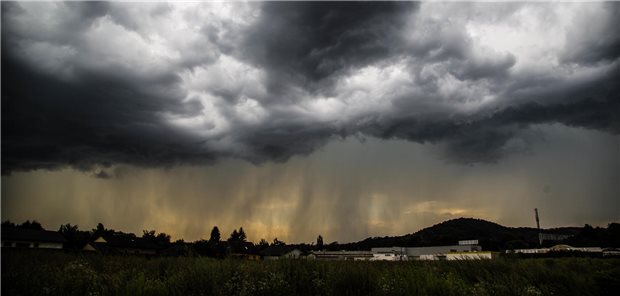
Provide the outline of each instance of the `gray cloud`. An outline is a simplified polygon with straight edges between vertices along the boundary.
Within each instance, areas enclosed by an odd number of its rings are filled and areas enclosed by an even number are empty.
[[[617,3],[609,2],[603,4],[603,10],[596,18],[592,18],[589,14],[584,14],[580,16],[573,22],[569,32],[567,35],[568,43],[564,49],[561,57],[563,61],[584,64],[592,64],[600,62],[608,62],[617,59],[620,51],[620,34],[617,33],[617,29],[620,25],[620,5]]]
[[[334,138],[365,136],[438,144],[446,159],[459,163],[494,162],[508,154],[525,150],[536,137],[529,132],[531,124],[555,123],[619,134],[618,82],[620,78],[618,3],[489,5],[456,3],[442,4],[400,2],[290,3],[265,3],[199,4],[65,3],[2,3],[2,135],[3,149],[2,172],[71,166],[84,171],[97,171],[119,163],[151,167],[212,163],[223,157],[237,157],[253,162],[284,161],[295,155],[308,155]],[[549,35],[535,27],[545,25]],[[581,24],[595,18],[590,27]]]
[[[240,53],[246,58],[269,72],[269,87],[275,93],[292,86],[300,86],[317,92],[330,85],[323,83],[335,75],[344,75],[349,71],[389,57],[402,51],[402,30],[418,3],[408,2],[333,2],[328,3],[314,2],[267,2],[262,5],[260,19],[244,33],[245,37],[239,49]]]

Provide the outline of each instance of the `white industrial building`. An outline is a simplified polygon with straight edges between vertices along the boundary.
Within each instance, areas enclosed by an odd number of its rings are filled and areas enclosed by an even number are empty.
[[[371,251],[373,254],[373,260],[397,261],[414,260],[459,260],[482,259],[491,259],[491,252],[482,252],[477,240],[469,240],[467,241],[460,241],[459,245],[441,246],[417,247],[402,247],[380,248],[372,248]]]
[[[62,249],[66,240],[59,232],[35,229],[13,228],[6,227],[2,229],[1,241],[2,239],[2,247],[15,248],[30,248],[53,249]]]
[[[342,250],[340,251],[314,251],[310,253],[307,257],[308,259],[327,260],[352,260],[356,261],[367,260],[372,260],[374,254],[368,251],[348,251]]]
[[[545,254],[551,252],[573,252],[596,253],[602,253],[603,249],[599,247],[574,247],[567,245],[562,244],[560,245],[556,245],[552,247],[548,248],[523,249],[516,249],[511,251],[507,251],[507,253],[530,254]]]
[[[475,252],[454,252],[445,254],[445,259],[450,261],[453,260],[476,260],[493,259],[494,257],[492,252],[488,251],[477,251]]]

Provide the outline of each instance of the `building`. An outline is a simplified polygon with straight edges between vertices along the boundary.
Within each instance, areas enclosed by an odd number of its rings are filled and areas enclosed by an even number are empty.
[[[604,248],[606,249],[602,249],[602,253],[603,257],[620,257],[620,249],[618,248]]]
[[[407,256],[406,255],[398,254],[394,252],[382,252],[380,253],[373,253],[373,257],[369,260],[374,261],[404,261],[408,260]]]
[[[2,230],[1,238],[2,242],[2,247],[17,248],[29,248],[52,249],[62,249],[66,240],[59,232],[43,230],[22,228],[4,227]]]
[[[375,260],[402,261],[405,260],[436,260],[447,259],[446,254],[451,253],[480,252],[482,248],[478,245],[472,244],[463,244],[461,245],[441,246],[419,247],[402,247],[380,248],[372,248],[371,251],[375,257]]]
[[[602,253],[602,248],[598,247],[573,247],[568,245],[562,244],[559,245],[556,245],[550,248],[549,247],[550,251],[560,251],[579,252],[598,253]]]
[[[539,242],[541,245],[544,241],[559,242],[565,240],[573,236],[573,235],[560,234],[550,233],[539,233]]]
[[[551,250],[548,248],[534,248],[532,249],[516,249],[511,251],[509,250],[505,251],[508,253],[527,254],[544,254],[549,252]]]
[[[458,241],[458,245],[478,245],[478,240],[460,240],[462,241]]]
[[[408,260],[406,252],[407,248],[401,247],[393,247],[389,248],[371,248],[371,252],[373,255],[372,261],[404,261]]]
[[[282,245],[275,245],[266,248],[260,252],[261,257],[266,260],[287,259],[298,259],[303,257],[303,252],[300,250],[292,246]]]
[[[368,251],[347,251],[341,250],[343,251],[314,251],[310,253],[307,257],[308,259],[325,260],[351,260],[355,261],[366,260],[371,260],[373,257],[373,253]]]
[[[127,254],[150,255],[156,255],[161,248],[156,244],[149,241],[143,238],[124,236],[117,236],[111,235],[106,237],[100,236],[92,242],[84,246],[83,250],[88,251],[97,251],[109,254]]]
[[[574,252],[586,254],[599,254],[603,255],[604,250],[599,247],[573,247],[565,244],[561,244],[548,248],[522,249],[517,249],[510,251],[511,250],[506,251],[507,253],[526,254],[543,254],[556,253],[554,254],[565,252]]]
[[[456,252],[446,253],[445,256],[445,260],[450,260],[448,261],[457,260],[477,260],[492,259],[494,258],[494,254],[492,252],[488,251],[484,252],[482,251],[479,251],[475,252]]]

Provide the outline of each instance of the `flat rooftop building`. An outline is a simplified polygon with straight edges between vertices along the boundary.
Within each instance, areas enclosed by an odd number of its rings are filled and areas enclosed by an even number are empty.
[[[469,244],[465,245],[436,246],[422,247],[400,247],[378,248],[372,248],[371,252],[375,254],[381,254],[392,253],[396,255],[405,257],[409,260],[413,260],[436,259],[445,257],[445,254],[459,252],[459,253],[468,252],[477,252],[481,251],[481,247],[478,245]]]

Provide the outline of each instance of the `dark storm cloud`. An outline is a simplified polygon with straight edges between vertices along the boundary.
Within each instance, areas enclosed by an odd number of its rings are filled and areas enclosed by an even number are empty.
[[[150,167],[211,163],[224,156],[242,158],[252,162],[285,161],[295,155],[308,155],[334,138],[365,136],[439,144],[446,159],[460,163],[493,162],[512,152],[527,150],[528,143],[536,138],[528,131],[532,124],[557,123],[619,134],[619,93],[618,4],[578,4],[567,11],[585,10],[573,17],[576,24],[567,31],[560,10],[551,5],[498,5],[440,4],[401,2],[269,2],[265,3],[205,4],[60,3],[2,3],[2,172],[71,166],[104,177],[112,176],[104,169],[118,163]],[[555,35],[566,35],[566,44],[544,35],[529,36],[527,24],[534,22],[547,25]],[[512,34],[521,41],[509,49],[504,34]],[[528,8],[548,18],[516,12]],[[504,32],[501,26],[508,24],[513,31]]]
[[[4,173],[13,170],[44,168],[52,169],[64,165],[71,165],[82,170],[88,170],[97,165],[108,166],[115,163],[130,163],[138,165],[172,165],[192,161],[210,161],[214,158],[193,139],[184,135],[183,131],[167,126],[159,114],[164,111],[176,114],[193,114],[201,109],[197,103],[177,104],[173,99],[182,97],[183,92],[175,88],[176,76],[168,75],[146,79],[129,77],[120,72],[110,73],[89,73],[85,71],[77,71],[80,78],[72,82],[38,73],[30,67],[11,57],[11,49],[5,47],[3,42],[2,93],[3,99],[2,118],[3,158],[2,169]]]
[[[343,75],[349,70],[364,66],[378,60],[387,58],[402,51],[402,30],[418,3],[412,2],[335,2],[267,2],[262,5],[260,20],[247,31],[239,51],[252,62],[266,69],[270,75],[269,86],[275,92],[293,86],[299,86],[315,90],[330,86],[325,82],[335,75]]]
[[[92,29],[94,22],[107,15],[109,7],[104,3],[59,3],[57,8],[64,17],[49,31],[58,35],[40,36],[34,32],[4,23],[6,18],[30,17],[15,3],[2,3],[3,9],[2,75],[3,173],[41,168],[52,169],[67,165],[87,171],[99,166],[107,167],[116,163],[127,163],[144,166],[169,166],[184,163],[210,163],[215,158],[203,145],[180,130],[167,125],[161,115],[165,113],[187,115],[197,114],[202,108],[198,102],[185,99],[186,92],[179,87],[180,78],[173,72],[140,73],[125,65],[111,63],[102,67],[93,66],[97,57],[88,53],[90,45],[74,28],[81,32]],[[28,61],[39,57],[27,56],[22,50],[28,42],[54,45],[61,44],[78,52],[76,58],[55,71],[70,70],[69,79],[63,79],[61,73],[46,73]],[[101,178],[109,177],[104,170],[95,175]]]
[[[530,125],[546,123],[560,123],[570,126],[601,130],[614,134],[620,134],[620,101],[614,98],[610,98],[603,100],[584,99],[569,103],[555,104],[546,106],[536,102],[531,102],[481,113],[474,116],[462,116],[422,121],[406,118],[402,118],[383,120],[372,120],[361,130],[366,134],[385,139],[403,139],[421,143],[442,143],[446,151],[446,156],[449,160],[462,163],[493,162],[501,158],[507,153],[516,152],[506,145],[511,139],[519,138],[526,132]]]
[[[98,172],[94,174],[94,177],[102,179],[109,179],[113,177],[111,174],[104,170],[99,170]]]

